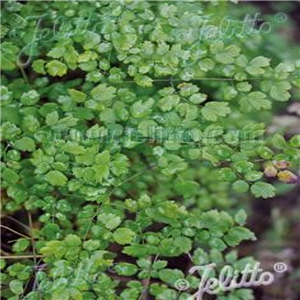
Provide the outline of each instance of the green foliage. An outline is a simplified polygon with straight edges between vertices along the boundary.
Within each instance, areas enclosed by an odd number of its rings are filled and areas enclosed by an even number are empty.
[[[241,209],[252,197],[273,198],[279,185],[296,183],[298,179],[294,170],[300,157],[299,135],[286,137],[284,130],[269,135],[268,125],[277,108],[282,109],[299,88],[299,63],[292,54],[286,59],[274,48],[268,46],[269,36],[253,32],[253,46],[249,46],[247,33],[234,32],[230,38],[218,38],[204,35],[206,21],[221,32],[220,20],[228,15],[239,19],[239,5],[223,2],[95,1],[4,1],[3,5],[1,61],[2,75],[1,97],[2,117],[2,156],[3,216],[18,213],[32,216],[36,230],[27,231],[25,236],[17,237],[11,248],[14,255],[25,258],[19,262],[0,259],[3,276],[3,299],[90,300],[138,300],[148,295],[157,300],[186,300],[198,288],[200,277],[187,275],[186,265],[173,268],[174,263],[186,256],[195,266],[217,262],[216,273],[226,262],[239,270],[253,258],[240,258],[233,248],[256,237],[246,226],[247,213]],[[241,289],[225,295],[217,295],[218,299],[254,299],[251,290]],[[181,279],[187,279],[192,289],[181,293],[174,284]],[[263,56],[262,49],[270,49],[271,58]]]
[[[67,66],[63,63],[57,60],[52,60],[46,64],[46,68],[49,75],[54,76],[58,76],[60,77],[66,74],[67,70]]]
[[[259,197],[268,198],[273,197],[275,194],[275,189],[271,184],[263,182],[257,182],[251,187],[251,191],[255,197]]]

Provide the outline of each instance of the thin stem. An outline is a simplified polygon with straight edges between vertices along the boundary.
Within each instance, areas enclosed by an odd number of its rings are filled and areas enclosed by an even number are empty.
[[[18,220],[10,216],[5,216],[5,218],[7,218],[13,221],[23,227],[27,230],[30,230],[30,227],[29,227]]]
[[[12,254],[8,252],[7,252],[2,249],[1,248],[1,252],[4,256],[8,256]]]
[[[4,225],[0,225],[0,227],[1,227],[10,231],[14,233],[27,239],[29,239],[31,238],[27,236],[22,234],[23,233],[20,233]]]
[[[202,77],[204,78],[192,78],[189,82],[196,81],[235,81],[239,81],[240,83],[240,80],[233,78],[215,77],[208,78]],[[152,82],[170,82],[170,79],[152,79]],[[176,79],[172,78],[171,82],[171,86],[173,82],[177,82],[181,81],[183,82],[188,82],[184,80],[179,78]],[[245,81],[248,81],[261,80],[261,78],[246,78]],[[126,80],[119,83],[122,84],[125,82],[128,83],[136,83],[136,81],[134,80]]]
[[[29,258],[33,258],[42,257],[42,255],[10,255],[6,256],[6,255],[4,256],[0,256],[0,258],[7,259],[20,259]]]
[[[18,65],[20,69],[22,75],[26,83],[29,84],[29,81],[26,73],[21,63],[18,64]]]
[[[33,251],[34,261],[35,266],[37,266],[37,261],[36,257],[37,258],[35,245],[35,241],[33,237],[33,226],[32,217],[30,212],[28,212],[29,228],[30,226],[31,236],[30,234],[31,238],[32,250]]]

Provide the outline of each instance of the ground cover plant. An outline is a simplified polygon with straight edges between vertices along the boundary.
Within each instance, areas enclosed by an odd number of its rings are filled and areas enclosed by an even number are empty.
[[[2,299],[97,300],[192,300],[202,276],[188,273],[191,267],[215,263],[216,267],[210,276],[216,276],[225,264],[240,272],[248,264],[255,265],[257,258],[239,252],[239,245],[254,242],[257,235],[247,227],[247,213],[251,214],[251,201],[264,201],[293,189],[298,181],[297,167],[300,156],[300,136],[297,132],[290,133],[284,127],[268,130],[274,115],[287,107],[291,98],[295,100],[300,85],[298,48],[279,34],[287,15],[265,16],[262,22],[242,23],[245,13],[255,13],[257,9],[243,3],[188,1],[168,2],[137,1],[3,1],[2,5],[1,56],[2,219],[3,245],[1,256]],[[214,297],[205,295],[204,299],[235,300],[252,300],[254,296],[252,289],[241,288],[229,292],[220,290]]]

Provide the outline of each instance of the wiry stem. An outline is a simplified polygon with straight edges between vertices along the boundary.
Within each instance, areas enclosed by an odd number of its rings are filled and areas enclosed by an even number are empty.
[[[19,259],[34,258],[39,258],[43,256],[39,255],[6,255],[4,256],[0,256],[0,258],[7,259]]]
[[[22,238],[30,239],[31,239],[31,238],[27,236],[12,229],[4,225],[0,225],[0,227],[1,227],[10,231],[18,235],[24,237]]]

